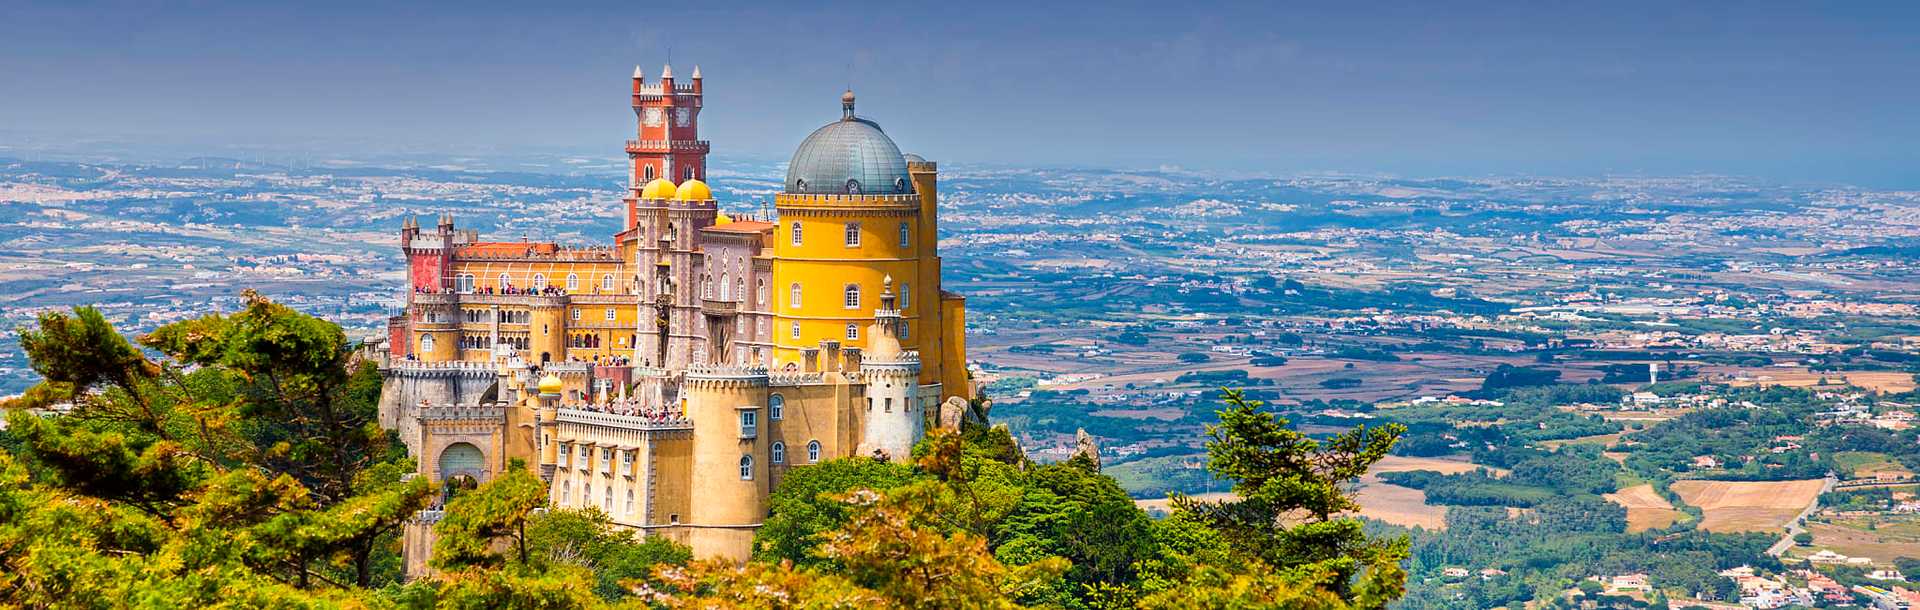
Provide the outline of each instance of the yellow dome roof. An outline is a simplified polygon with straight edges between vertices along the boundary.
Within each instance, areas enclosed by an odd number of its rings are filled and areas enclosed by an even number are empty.
[[[564,389],[564,385],[561,379],[556,375],[548,373],[539,380],[538,389],[541,394],[549,394],[556,395],[561,393]]]
[[[646,199],[670,199],[675,197],[676,191],[676,187],[672,182],[662,178],[656,178],[644,186],[641,194],[641,198]]]
[[[732,224],[734,221],[727,213],[718,213],[713,224],[715,226],[722,226]]]
[[[678,188],[675,198],[684,201],[703,201],[712,199],[710,188],[703,181],[696,179],[689,179],[681,184]]]

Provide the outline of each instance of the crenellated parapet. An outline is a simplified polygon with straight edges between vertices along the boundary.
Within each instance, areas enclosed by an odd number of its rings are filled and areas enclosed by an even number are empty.
[[[580,424],[630,430],[692,430],[693,421],[681,414],[673,413],[629,415],[582,409],[563,408],[558,410],[557,422],[564,424]]]
[[[388,363],[386,370],[389,374],[415,378],[451,377],[488,378],[498,375],[498,368],[489,362],[463,361],[432,362],[408,360],[395,360]]]
[[[770,372],[768,376],[770,386],[795,386],[823,384],[827,382],[825,374],[820,372]]]
[[[504,421],[508,406],[504,403],[493,403],[484,405],[423,405],[418,410],[418,419],[427,422],[437,422],[474,421],[497,422]]]
[[[770,376],[766,368],[755,365],[703,365],[688,368],[685,378],[686,387],[693,390],[739,388],[763,388],[769,386]]]

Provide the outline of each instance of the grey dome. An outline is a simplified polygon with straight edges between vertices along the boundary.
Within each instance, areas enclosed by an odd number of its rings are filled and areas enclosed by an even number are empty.
[[[794,194],[905,194],[913,192],[905,159],[898,148],[875,122],[852,115],[852,96],[850,91],[843,98],[844,111],[842,119],[819,128],[802,142],[790,160],[784,192]]]

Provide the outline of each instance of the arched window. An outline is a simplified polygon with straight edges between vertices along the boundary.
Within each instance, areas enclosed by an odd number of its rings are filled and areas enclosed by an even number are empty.
[[[590,504],[592,497],[591,484],[584,484],[581,496],[580,497],[575,505],[578,506],[584,507]]]
[[[743,455],[739,460],[740,476],[740,480],[752,480],[754,473],[752,456],[748,455]]]
[[[562,485],[559,490],[560,492],[558,502],[563,504],[571,500],[571,496],[570,481],[563,481]]]
[[[502,273],[498,275],[497,284],[497,289],[503,290],[511,287],[511,284],[509,280],[509,275],[506,273]]]
[[[784,415],[784,396],[776,393],[771,395],[768,402],[770,419],[774,421],[779,421],[783,419]]]
[[[903,311],[910,307],[912,291],[909,283],[903,282],[900,287],[899,298],[899,307]]]
[[[856,283],[850,283],[845,286],[843,296],[843,307],[847,309],[859,309],[861,304],[861,295],[860,286]]]
[[[603,510],[609,513],[612,513],[614,495],[611,486],[604,489],[603,500]]]
[[[611,274],[604,274],[602,279],[601,288],[601,292],[611,292],[615,290],[614,276]]]
[[[900,339],[903,341],[907,341],[911,340],[910,326],[908,322],[902,321],[900,324],[899,329]]]
[[[905,248],[911,246],[911,231],[909,222],[901,222],[898,226],[898,235],[900,247]]]
[[[736,278],[734,285],[734,293],[738,299],[745,301],[747,298],[747,293],[745,289],[744,279]]]
[[[634,492],[630,489],[625,492],[625,511],[623,512],[630,514],[634,512],[635,508],[635,499]]]
[[[650,165],[644,166],[644,179],[649,182],[656,178],[656,168]]]
[[[817,440],[810,441],[807,447],[807,455],[809,463],[816,463],[820,461],[821,453],[821,444]]]
[[[566,277],[566,290],[570,291],[577,291],[579,287],[579,278],[577,274],[569,273]]]
[[[803,237],[802,224],[798,221],[794,221],[790,224],[791,244],[794,246],[801,246],[803,242]]]
[[[534,290],[544,290],[547,286],[547,279],[545,275],[537,273],[533,275],[530,288]]]
[[[792,339],[797,340],[801,338],[801,326],[799,322],[793,322],[791,326],[791,331],[790,335]]]
[[[720,301],[728,301],[732,300],[732,296],[731,283],[727,275],[723,274],[719,283]]]
[[[776,441],[770,445],[770,464],[779,465],[785,464],[785,447],[783,442]]]
[[[859,222],[850,222],[845,225],[845,245],[848,247],[858,247],[861,243],[861,227]]]
[[[757,305],[766,306],[768,298],[767,284],[765,278],[757,279],[756,296]]]
[[[859,339],[859,327],[857,323],[848,323],[846,326],[846,339],[850,341],[857,340]]]
[[[420,338],[420,352],[430,352],[434,350],[434,337],[430,334],[423,333]]]
[[[801,308],[802,298],[802,289],[800,283],[794,281],[790,286],[789,308],[796,309]]]

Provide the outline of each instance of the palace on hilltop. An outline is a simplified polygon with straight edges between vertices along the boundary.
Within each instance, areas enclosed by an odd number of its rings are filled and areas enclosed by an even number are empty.
[[[598,507],[618,525],[689,544],[698,556],[746,559],[771,490],[788,470],[847,455],[902,460],[930,426],[955,426],[974,393],[965,359],[964,298],[942,290],[937,238],[937,164],[900,151],[875,121],[856,115],[853,92],[842,95],[839,116],[800,142],[768,219],[724,208],[706,184],[709,143],[698,136],[704,89],[700,70],[679,82],[668,65],[654,83],[635,68],[630,93],[638,130],[624,145],[632,166],[623,226],[607,247],[576,248],[531,241],[484,241],[443,214],[431,228],[409,218],[399,236],[409,269],[405,313],[389,320],[380,421],[400,433],[424,475],[453,489],[485,481],[520,459],[547,482],[554,507]],[[413,519],[405,534],[409,574],[426,568],[438,506]]]

